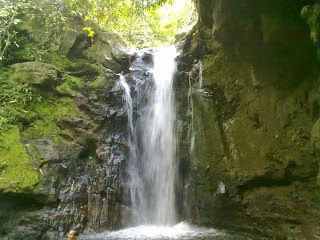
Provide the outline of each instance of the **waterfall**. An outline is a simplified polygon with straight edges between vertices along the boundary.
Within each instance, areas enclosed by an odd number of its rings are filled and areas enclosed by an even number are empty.
[[[187,113],[190,119],[190,122],[188,130],[188,137],[190,140],[189,152],[191,159],[194,157],[196,134],[194,127],[194,109],[193,94],[198,93],[203,93],[203,65],[201,61],[199,60],[197,64],[194,65],[192,69],[189,73],[188,81],[189,85],[188,96],[187,100],[188,102],[188,111]],[[194,78],[199,81],[194,83],[193,83],[192,79]],[[195,75],[197,75],[196,79]]]
[[[199,87],[200,91],[203,87],[203,65],[201,60],[200,59],[197,65],[199,73],[198,72],[199,76],[199,85],[198,83]]]
[[[139,210],[137,206],[145,206],[145,200],[142,182],[138,172],[137,144],[137,134],[136,129],[134,125],[133,114],[133,100],[131,94],[130,87],[126,81],[125,76],[120,75],[120,79],[119,83],[124,90],[123,99],[125,103],[125,107],[127,115],[128,120],[127,124],[128,136],[127,141],[129,149],[129,158],[128,171],[130,178],[129,187],[132,205],[134,206],[135,211],[134,215],[137,215]]]
[[[190,122],[188,132],[189,137],[190,141],[189,152],[190,156],[193,156],[194,152],[195,142],[195,135],[194,124],[194,120],[193,101],[193,97],[192,99],[193,89],[191,80],[192,76],[190,72],[189,75],[189,81],[188,100],[188,111],[187,113],[190,118]]]
[[[229,234],[225,231],[221,232],[215,229],[196,226],[186,222],[176,222],[175,192],[177,175],[176,159],[175,100],[173,89],[173,80],[176,69],[175,60],[177,54],[175,47],[162,47],[155,49],[147,49],[137,53],[136,58],[130,68],[130,73],[120,76],[115,93],[121,88],[125,111],[127,119],[127,142],[123,145],[128,147],[128,163],[127,167],[128,181],[124,202],[131,207],[133,215],[133,226],[117,231],[109,231],[81,236],[83,240],[99,239],[118,240],[174,240],[178,239],[185,240],[216,239],[248,239],[247,232],[243,238],[237,236],[233,237],[234,233]],[[195,130],[194,105],[193,98],[198,94],[203,94],[202,64],[200,60],[194,67],[189,75],[188,108],[189,123],[188,136],[190,143],[189,151],[191,158],[195,157]],[[216,194],[222,194],[226,193],[226,186],[220,181]]]
[[[120,84],[124,90],[123,98],[125,102],[125,107],[128,119],[128,136],[129,156],[128,173],[130,178],[129,183],[130,195],[136,223],[144,223],[164,225],[172,224],[176,223],[175,196],[176,162],[175,164],[176,150],[176,139],[174,123],[175,119],[175,110],[173,86],[173,79],[176,69],[175,58],[177,54],[175,46],[158,48],[153,50],[153,64],[148,63],[148,57],[151,52],[141,52],[131,67],[132,73],[127,76],[120,76]],[[126,78],[132,80],[131,88],[127,82]]]

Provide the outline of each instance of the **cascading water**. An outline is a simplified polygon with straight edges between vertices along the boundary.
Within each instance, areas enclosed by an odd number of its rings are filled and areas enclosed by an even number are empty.
[[[154,56],[154,68],[153,75],[154,85],[151,89],[150,96],[150,100],[146,107],[140,122],[142,129],[142,144],[143,151],[142,160],[143,178],[146,182],[147,192],[149,193],[148,200],[148,205],[145,213],[149,216],[152,223],[161,224],[173,224],[176,222],[175,205],[175,198],[174,187],[176,175],[175,159],[176,151],[176,143],[174,125],[175,118],[173,84],[173,77],[176,70],[175,59],[176,55],[176,51],[174,47],[158,48]]]
[[[194,111],[193,94],[197,92],[202,94],[203,90],[203,66],[201,61],[200,61],[196,64],[195,64],[193,68],[189,73],[188,82],[189,80],[188,100],[188,114],[190,117],[190,122],[188,132],[189,137],[190,141],[189,154],[191,159],[195,158],[194,157],[195,140],[196,136],[194,126]],[[196,73],[197,76],[198,74],[198,81],[199,82],[195,83],[192,82],[193,76]]]
[[[139,174],[137,152],[137,138],[136,129],[133,122],[133,100],[131,96],[130,86],[126,82],[125,76],[120,75],[120,80],[119,82],[124,91],[123,99],[125,103],[125,108],[127,113],[128,121],[128,139],[127,139],[129,150],[129,162],[128,173],[130,177],[129,186],[130,194],[131,198],[131,202],[135,212],[134,216],[144,216],[142,215],[138,215],[140,208],[145,205],[145,198],[144,187]],[[136,217],[136,220],[140,218],[142,217]]]
[[[134,91],[132,94],[124,76],[120,76],[120,83],[124,90],[124,97],[128,119],[129,169],[130,182],[129,184],[132,206],[135,211],[135,219],[136,223],[148,223],[165,225],[176,223],[175,198],[174,187],[175,189],[176,169],[175,165],[176,143],[174,125],[175,117],[173,85],[173,77],[176,70],[175,59],[177,54],[174,46],[155,49],[153,60],[155,66],[151,69],[147,69],[147,73],[152,77],[140,76],[134,76]],[[136,66],[132,66],[131,71],[139,71],[142,69]],[[136,64],[141,63],[143,54],[137,59]],[[145,82],[146,78],[149,82]]]

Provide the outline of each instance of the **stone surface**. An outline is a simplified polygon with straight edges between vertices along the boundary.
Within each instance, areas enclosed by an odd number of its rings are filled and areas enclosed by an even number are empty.
[[[12,73],[7,80],[19,83],[29,83],[33,85],[38,85],[44,87],[50,87],[58,84],[61,78],[61,72],[59,69],[52,65],[44,63],[38,62],[28,62],[24,63],[18,63],[11,66],[11,69]]]
[[[105,67],[117,73],[118,73],[129,67],[129,59],[130,57],[129,50],[123,47],[120,43],[120,36],[114,33],[110,32],[98,32],[95,41],[94,39],[93,45],[86,50],[84,54],[87,58],[93,60],[98,63],[102,64]]]
[[[34,93],[34,97],[39,97],[40,101],[35,101],[32,106],[27,106],[24,113],[29,120],[24,122],[20,132],[17,125],[0,135],[0,238],[17,239],[22,239],[26,236],[35,239],[59,239],[71,228],[75,228],[81,231],[88,229],[99,231],[118,228],[127,224],[130,217],[130,205],[123,198],[126,181],[126,154],[127,148],[125,144],[126,116],[123,111],[122,90],[114,88],[118,77],[113,71],[102,66],[84,59],[72,59],[55,54],[47,57],[46,61],[60,67],[61,71],[49,64],[33,62],[13,65],[9,78],[20,83],[29,82],[34,86],[42,86]],[[128,57],[123,53],[117,52],[119,63]],[[55,87],[55,91],[47,91],[47,86],[51,84]],[[21,203],[21,199],[25,199],[25,203]],[[54,80],[57,75],[59,80]]]
[[[176,84],[178,117],[181,126],[188,126],[192,123],[193,128],[183,127],[179,130],[180,145],[179,154],[179,162],[183,179],[179,199],[189,199],[185,205],[190,207],[181,211],[181,216],[188,216],[191,221],[205,225],[238,229],[257,230],[280,239],[316,239],[319,231],[320,210],[317,203],[320,195],[317,183],[319,153],[312,146],[317,147],[318,121],[319,86],[318,77],[314,72],[316,60],[316,50],[309,36],[308,26],[303,23],[300,13],[304,3],[297,1],[218,1],[197,1],[202,23],[198,25],[198,30],[186,37],[180,57]],[[203,89],[199,89],[199,59],[203,66]],[[189,77],[193,88],[192,93],[193,114],[190,113],[189,82]],[[225,188],[224,194],[220,192],[221,181]]]

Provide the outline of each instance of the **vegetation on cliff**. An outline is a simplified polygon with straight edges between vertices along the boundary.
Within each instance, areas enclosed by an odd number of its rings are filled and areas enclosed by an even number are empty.
[[[130,0],[112,0],[108,1],[94,0],[87,1],[79,0],[62,0],[58,1],[42,0],[29,1],[25,0],[3,0],[0,4],[0,59],[4,59],[10,50],[21,50],[23,44],[31,37],[35,37],[40,44],[37,48],[31,47],[23,51],[23,55],[30,54],[36,55],[40,54],[48,48],[52,42],[58,41],[63,35],[62,33],[68,31],[82,31],[87,32],[88,36],[93,38],[98,30],[114,31],[122,37],[122,43],[141,48],[172,43],[175,35],[178,31],[194,23],[197,19],[195,8],[192,0],[184,1],[179,0],[169,1],[160,0],[156,1]],[[24,31],[37,24],[37,27],[32,31],[35,36],[28,36]],[[74,26],[74,22],[82,22],[83,28],[78,30]],[[168,4],[174,5],[168,8]]]

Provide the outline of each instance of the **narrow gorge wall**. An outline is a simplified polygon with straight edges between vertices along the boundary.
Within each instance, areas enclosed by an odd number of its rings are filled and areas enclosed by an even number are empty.
[[[180,198],[190,199],[188,210],[180,210],[192,220],[200,224],[241,229],[252,229],[282,239],[317,239],[320,231],[319,186],[317,182],[319,153],[318,143],[319,133],[319,80],[317,52],[317,34],[318,6],[315,1],[263,0],[259,1],[217,0],[205,1],[199,0],[197,4],[200,16],[200,21],[190,34],[185,37],[179,62],[179,70],[176,83],[179,121],[181,126],[179,133],[181,139],[179,152],[181,172],[184,172],[181,187],[185,195]],[[199,60],[202,65],[203,88],[199,88]],[[190,135],[190,123],[193,127],[195,139],[193,151]],[[307,23],[311,26],[313,39],[310,38],[310,29]]]

